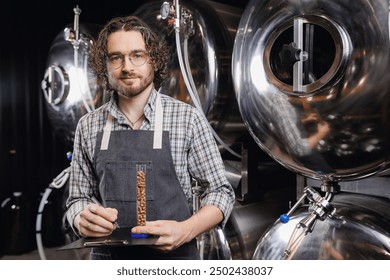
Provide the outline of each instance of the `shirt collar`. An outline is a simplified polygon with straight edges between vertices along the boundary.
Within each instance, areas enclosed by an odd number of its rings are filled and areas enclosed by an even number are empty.
[[[126,123],[126,119],[120,111],[117,104],[117,93],[113,92],[115,93],[112,93],[109,101],[108,108],[109,113],[116,119],[117,119],[119,123]],[[147,103],[144,109],[144,114],[146,119],[150,122],[151,122],[153,113],[155,112],[155,107],[157,96],[159,93],[153,88],[150,95],[149,96]]]
[[[108,110],[110,114],[111,114],[113,118],[117,119],[119,123],[126,123],[125,117],[123,115],[120,111],[118,106],[117,103],[118,96],[117,98],[117,93],[113,92],[111,95],[108,105]]]

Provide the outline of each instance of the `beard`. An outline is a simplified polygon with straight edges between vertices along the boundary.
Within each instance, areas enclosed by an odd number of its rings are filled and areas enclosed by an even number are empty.
[[[154,77],[152,71],[147,77],[139,76],[133,74],[121,73],[120,77],[115,77],[112,72],[108,72],[108,80],[110,87],[120,95],[129,98],[137,96],[150,86],[153,82]],[[131,78],[135,80],[123,81],[127,78]]]

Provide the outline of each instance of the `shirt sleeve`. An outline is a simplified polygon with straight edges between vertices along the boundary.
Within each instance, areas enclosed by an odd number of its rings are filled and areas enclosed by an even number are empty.
[[[93,194],[96,187],[96,182],[91,161],[91,152],[88,148],[87,142],[88,130],[85,119],[80,119],[76,129],[71,166],[70,178],[69,179],[69,195],[66,203],[67,211],[66,215],[71,227],[77,233],[73,223],[75,218],[90,202],[90,198]]]
[[[231,213],[235,199],[234,190],[226,177],[224,164],[209,125],[205,117],[196,112],[194,121],[192,124],[192,142],[190,146],[188,158],[190,172],[193,178],[198,182],[202,189],[201,202],[200,208],[206,205],[212,205],[218,207],[222,212],[224,217],[221,226],[224,227]]]

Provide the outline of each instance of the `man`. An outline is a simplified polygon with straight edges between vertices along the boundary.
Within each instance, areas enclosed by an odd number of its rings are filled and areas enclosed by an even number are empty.
[[[206,119],[193,107],[156,91],[161,85],[167,73],[167,48],[142,20],[136,17],[131,16],[120,18],[114,18],[103,28],[91,49],[91,65],[111,95],[110,101],[94,111],[81,118],[76,130],[70,180],[67,217],[77,234],[86,237],[98,237],[110,235],[116,228],[115,222],[121,227],[131,227],[134,234],[146,234],[159,236],[153,246],[134,246],[111,248],[94,248],[91,253],[92,259],[162,259],[166,258],[195,259],[199,257],[196,247],[195,237],[219,225],[224,226],[232,210],[234,201],[234,192],[226,178],[220,154],[213,138]],[[137,187],[136,168],[140,164],[146,171],[146,225],[137,225]],[[201,209],[192,216],[191,203],[191,184],[193,178],[202,186]],[[92,203],[94,197],[98,198],[99,204]]]

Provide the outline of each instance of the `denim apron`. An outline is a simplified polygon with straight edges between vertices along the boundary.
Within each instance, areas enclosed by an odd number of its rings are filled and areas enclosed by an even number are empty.
[[[98,132],[94,163],[97,176],[100,182],[99,189],[102,202],[105,207],[112,207],[118,209],[118,223],[121,228],[127,227],[131,228],[137,225],[137,165],[142,165],[146,171],[146,220],[150,221],[159,220],[169,220],[182,221],[187,219],[192,215],[189,205],[176,174],[171,153],[168,131],[162,131],[163,112],[160,96],[158,93],[156,103],[156,119],[154,131],[138,130],[111,131],[112,117],[109,113],[103,132]],[[200,259],[195,239],[168,253],[159,251],[147,246],[97,247],[91,250],[91,259]]]

